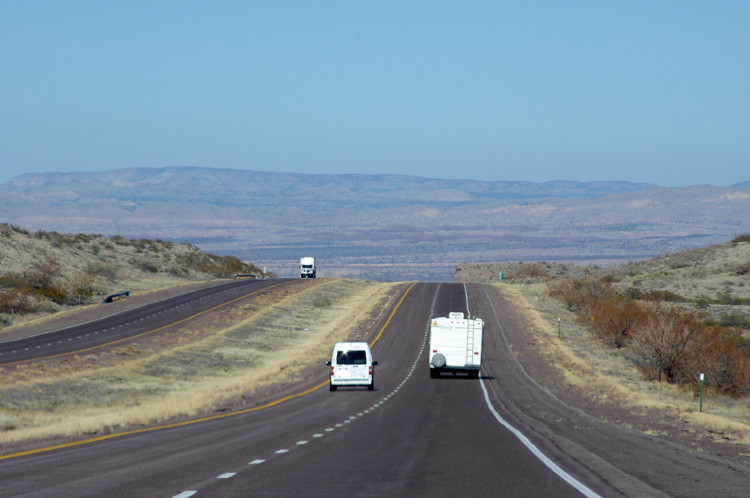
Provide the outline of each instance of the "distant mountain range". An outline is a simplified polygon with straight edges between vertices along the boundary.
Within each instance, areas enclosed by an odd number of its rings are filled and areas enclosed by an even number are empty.
[[[322,276],[347,276],[380,279],[452,279],[455,265],[462,262],[534,260],[615,263],[725,241],[739,234],[750,233],[750,181],[723,188],[705,185],[675,189],[631,182],[488,182],[469,180],[445,180],[396,175],[320,175],[183,167],[137,168],[97,173],[69,173],[23,174],[0,186],[1,220],[27,229],[165,239],[190,242],[211,253],[232,254],[282,275],[295,275],[297,259],[305,254],[319,257]]]

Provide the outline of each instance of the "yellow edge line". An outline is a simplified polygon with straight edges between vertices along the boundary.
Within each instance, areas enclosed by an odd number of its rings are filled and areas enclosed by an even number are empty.
[[[398,309],[401,305],[407,295],[416,284],[415,282],[408,287],[390,315],[378,334],[373,340],[370,344],[370,348],[379,340],[383,332],[389,324],[392,318],[395,314]]]
[[[0,456],[0,460],[8,459],[55,450],[73,447],[129,435],[144,433],[160,430],[185,426],[203,422],[221,419],[253,412],[268,408],[282,403],[289,400],[309,394],[321,388],[329,383],[328,379],[325,382],[299,393],[289,395],[263,405],[234,412],[216,415],[170,424],[121,432],[78,441],[34,449],[7,455]],[[374,340],[370,345],[374,345],[381,336],[407,295],[416,284],[416,282],[408,287]],[[235,301],[231,301],[222,305],[227,304]]]
[[[201,315],[231,304],[248,297],[282,284],[285,282],[281,282],[254,291],[243,295],[235,299],[221,304],[209,309],[200,312],[180,320],[155,329],[121,339],[101,344],[87,348],[54,355],[38,357],[26,360],[22,360],[6,363],[0,363],[0,366],[10,366],[25,363],[31,363],[36,361],[45,360],[66,356],[70,356],[105,347],[122,342],[133,340],[146,335],[154,333],[167,328],[172,327],[193,319]]]

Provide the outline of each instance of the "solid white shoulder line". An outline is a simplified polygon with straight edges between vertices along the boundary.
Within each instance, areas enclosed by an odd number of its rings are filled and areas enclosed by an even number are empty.
[[[582,483],[566,472],[551,460],[529,440],[526,436],[503,419],[495,409],[490,401],[487,389],[484,384],[484,380],[480,378],[480,385],[481,385],[485,400],[489,409],[498,422],[511,432],[514,435],[543,463],[551,470],[568,483],[588,498],[602,498],[598,494],[591,490]]]

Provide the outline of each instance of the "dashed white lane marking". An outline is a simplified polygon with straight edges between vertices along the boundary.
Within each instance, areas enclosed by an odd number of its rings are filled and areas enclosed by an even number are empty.
[[[236,475],[237,474],[232,472],[228,472],[217,476],[217,479],[228,479]]]
[[[390,398],[395,395],[412,375],[422,355],[426,341],[426,337],[429,331],[429,325],[425,332],[425,336],[422,345],[411,369],[399,385],[389,394],[383,398],[377,403],[373,404],[370,408],[351,416],[342,423],[335,424],[335,427],[324,428],[324,432],[333,432],[337,428],[341,428],[345,424],[350,424],[359,417],[362,417],[381,406]],[[258,465],[264,463],[266,459],[257,459],[249,462],[249,465]],[[276,454],[283,454],[287,453],[291,450],[284,448],[273,452]],[[324,433],[314,433],[311,438],[320,438],[324,437]],[[308,444],[307,440],[301,440],[295,444],[299,446]],[[236,474],[228,473],[217,478],[227,478]],[[430,313],[431,317],[435,305],[435,301],[437,296],[437,291]],[[196,492],[188,492],[192,494],[183,496],[191,496]],[[177,495],[181,498],[183,495]]]
[[[196,491],[183,491],[183,492],[179,494],[174,496],[173,498],[187,498],[192,496],[196,494],[198,492]]]

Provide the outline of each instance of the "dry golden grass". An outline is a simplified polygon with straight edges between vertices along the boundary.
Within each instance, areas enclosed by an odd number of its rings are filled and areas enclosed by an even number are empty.
[[[619,403],[624,407],[654,409],[670,413],[687,422],[686,429],[714,435],[717,439],[742,444],[750,444],[750,400],[736,400],[719,396],[703,399],[703,411],[699,413],[699,399],[689,390],[665,382],[649,381],[620,353],[599,342],[587,328],[577,323],[575,314],[571,313],[559,302],[551,298],[546,283],[523,285],[494,284],[515,307],[527,317],[532,325],[529,329],[542,353],[551,365],[555,366],[568,384],[578,387],[592,399],[604,402]],[[558,339],[558,317],[560,319],[562,339]]]
[[[301,380],[313,366],[320,365],[320,380],[325,380],[324,363],[334,342],[349,338],[362,339],[373,330],[374,322],[403,284],[382,283],[336,279],[321,279],[303,286],[271,292],[217,314],[199,324],[153,338],[141,337],[138,342],[120,346],[110,351],[9,367],[0,372],[0,443],[100,433],[127,426],[148,425],[179,417],[189,417],[219,409],[242,398],[248,402],[273,385]]]

